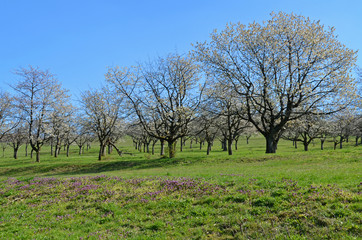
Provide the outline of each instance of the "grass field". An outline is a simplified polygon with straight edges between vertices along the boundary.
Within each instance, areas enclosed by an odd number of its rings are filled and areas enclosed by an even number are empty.
[[[206,156],[206,145],[201,151],[195,143],[192,149],[186,144],[183,152],[178,152],[175,159],[164,158],[158,155],[158,148],[155,155],[134,150],[128,138],[119,143],[119,147],[134,154],[120,157],[114,153],[106,156],[101,162],[97,160],[97,148],[95,144],[80,157],[75,146],[71,149],[71,155],[67,158],[63,152],[58,158],[51,157],[49,147],[44,147],[40,163],[36,163],[28,157],[24,157],[24,148],[19,153],[19,159],[13,159],[11,149],[7,147],[4,158],[0,153],[0,239],[180,239],[361,239],[362,195],[362,146],[354,147],[352,142],[344,144],[344,148],[333,150],[330,142],[325,144],[325,150],[319,150],[319,141],[311,146],[309,152],[304,152],[301,143],[298,149],[294,149],[291,142],[281,140],[276,154],[265,154],[264,138],[256,137],[251,139],[248,145],[240,139],[238,149],[231,157],[221,150],[217,141],[210,155]]]

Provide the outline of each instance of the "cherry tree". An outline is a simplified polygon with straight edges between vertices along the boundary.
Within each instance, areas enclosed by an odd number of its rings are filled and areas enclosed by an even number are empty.
[[[232,85],[235,92],[243,103],[246,111],[245,119],[251,122],[255,127],[266,139],[266,153],[275,153],[279,139],[285,126],[288,122],[302,117],[309,114],[331,114],[346,108],[355,98],[355,80],[350,73],[356,61],[356,51],[349,49],[339,42],[333,27],[327,29],[318,21],[314,21],[301,15],[281,13],[271,13],[271,19],[261,24],[254,22],[246,26],[240,23],[227,25],[225,29],[219,32],[215,30],[211,35],[211,41],[196,44],[194,54],[203,64],[207,72],[216,76],[222,81]]]
[[[170,158],[175,157],[175,148],[177,140],[187,135],[189,130],[190,123],[195,120],[195,113],[201,101],[201,97],[202,89],[199,89],[199,79],[200,77],[198,67],[191,58],[173,54],[164,58],[160,58],[153,62],[128,69],[126,68],[121,69],[118,67],[110,68],[106,76],[107,81],[114,87],[116,92],[121,96],[127,97],[129,104],[136,115],[140,124],[150,137],[158,139],[162,142],[167,142]]]
[[[20,77],[19,81],[15,84],[11,86],[17,94],[14,97],[16,108],[21,111],[22,120],[26,122],[28,127],[28,133],[29,143],[32,149],[36,154],[36,162],[40,162],[40,152],[43,145],[49,138],[51,136],[49,128],[50,113],[52,113],[57,103],[63,101],[62,99],[66,97],[66,90],[63,89],[53,74],[46,70],[42,70],[38,67],[29,66],[28,68],[21,68],[16,70],[14,73]]]

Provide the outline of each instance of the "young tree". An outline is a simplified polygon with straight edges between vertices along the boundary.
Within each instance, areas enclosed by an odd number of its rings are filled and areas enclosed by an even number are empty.
[[[168,142],[169,156],[171,158],[175,157],[175,149],[176,141],[182,137],[187,135],[189,125],[195,118],[195,113],[200,103],[202,90],[198,89],[199,85],[199,71],[193,60],[189,58],[176,55],[170,55],[165,58],[160,58],[155,62],[143,65],[136,68],[128,69],[110,68],[106,76],[107,81],[114,86],[117,92],[122,96],[126,96],[129,102],[137,116],[140,123],[149,136],[159,139],[161,143]]]
[[[57,81],[53,74],[46,70],[42,70],[37,67],[30,66],[27,68],[21,68],[15,71],[15,74],[22,78],[15,85],[11,85],[17,94],[15,97],[15,105],[22,113],[21,115],[23,119],[27,124],[28,128],[28,136],[30,145],[32,149],[36,154],[36,162],[40,162],[40,152],[43,145],[50,135],[48,129],[50,114],[53,110],[54,106],[59,102],[66,96],[66,92]]]
[[[209,73],[216,75],[221,81],[231,84],[245,106],[247,118],[266,139],[266,153],[275,153],[284,126],[290,121],[309,114],[330,114],[345,108],[355,97],[355,81],[350,72],[356,61],[356,52],[349,49],[339,42],[333,28],[326,29],[317,21],[313,21],[308,18],[293,14],[280,13],[272,14],[272,18],[262,24],[252,23],[247,26],[240,24],[230,24],[221,32],[214,31],[211,36],[211,41],[197,44],[194,54],[202,62]]]

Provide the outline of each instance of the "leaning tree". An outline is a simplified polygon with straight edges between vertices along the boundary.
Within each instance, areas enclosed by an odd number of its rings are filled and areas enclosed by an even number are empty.
[[[231,84],[245,107],[247,118],[266,139],[266,153],[275,153],[277,145],[284,127],[288,122],[308,114],[328,114],[337,112],[349,105],[355,94],[355,81],[350,72],[356,61],[356,52],[346,47],[338,40],[333,28],[326,28],[318,22],[296,14],[286,14],[281,12],[273,15],[271,19],[261,24],[254,22],[247,26],[240,24],[230,24],[221,32],[214,31],[209,42],[197,43],[194,53],[203,64],[208,72],[215,75],[227,84]]]

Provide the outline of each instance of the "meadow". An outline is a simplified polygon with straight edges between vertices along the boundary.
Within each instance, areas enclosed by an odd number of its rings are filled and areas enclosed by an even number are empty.
[[[0,239],[210,239],[361,239],[362,209],[362,164],[362,145],[355,147],[353,139],[342,148],[333,150],[333,143],[327,142],[323,151],[319,149],[319,140],[311,145],[308,152],[303,151],[302,144],[296,150],[290,141],[280,141],[277,154],[265,154],[265,143],[262,137],[253,137],[248,145],[242,138],[237,149],[231,157],[221,150],[219,142],[216,141],[210,156],[206,156],[206,145],[200,150],[200,145],[187,143],[182,153],[178,150],[176,158],[171,159],[158,155],[158,148],[155,155],[136,151],[127,137],[119,143],[120,148],[133,154],[120,157],[114,152],[101,161],[97,160],[98,149],[95,142],[90,150],[79,156],[77,146],[72,147],[70,156],[66,157],[63,150],[57,159],[51,156],[49,147],[45,146],[42,152],[40,164],[24,155],[24,146],[19,153],[19,159],[14,160],[9,146],[0,156]]]

